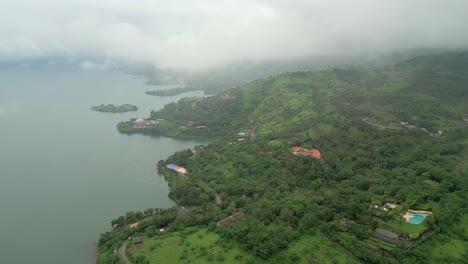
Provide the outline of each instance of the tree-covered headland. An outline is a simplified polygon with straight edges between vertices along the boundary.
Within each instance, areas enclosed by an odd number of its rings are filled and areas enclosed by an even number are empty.
[[[209,262],[254,263],[463,263],[467,260],[468,236],[468,126],[464,120],[468,114],[468,52],[458,52],[417,58],[389,66],[352,66],[316,72],[295,72],[262,79],[208,98],[186,98],[166,106],[161,111],[151,112],[151,120],[165,119],[164,126],[140,129],[128,122],[120,123],[117,128],[124,133],[142,133],[180,137],[213,136],[219,138],[215,143],[175,153],[166,160],[159,161],[158,165],[170,186],[170,198],[188,210],[170,209],[129,213],[112,221],[114,229],[99,239],[100,257],[98,263],[119,263],[115,251],[130,235],[143,237],[143,244],[130,246],[128,253],[135,263],[204,263]],[[409,224],[403,217],[409,209],[431,212],[420,224]],[[322,159],[292,154],[290,149],[295,146],[320,150]],[[164,166],[172,162],[191,171],[189,176],[175,174]],[[241,211],[245,217],[217,227],[220,220]],[[141,223],[136,229],[128,226],[135,222]]]
[[[138,107],[134,105],[129,104],[119,105],[108,104],[106,105],[102,104],[98,106],[93,106],[92,105],[91,110],[95,111],[104,112],[120,113],[122,112],[137,111],[138,109]]]

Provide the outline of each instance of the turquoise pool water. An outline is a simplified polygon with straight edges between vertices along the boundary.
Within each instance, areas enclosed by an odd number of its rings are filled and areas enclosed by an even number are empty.
[[[411,217],[406,221],[412,224],[419,224],[430,214],[426,213],[416,213],[408,212],[408,215]]]

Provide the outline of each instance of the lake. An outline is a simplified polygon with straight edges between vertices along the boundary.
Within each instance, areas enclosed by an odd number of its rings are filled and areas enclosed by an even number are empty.
[[[0,253],[1,263],[94,263],[96,254],[93,242],[99,238],[99,234],[111,230],[110,221],[128,211],[143,210],[150,207],[166,208],[175,205],[168,197],[168,185],[158,173],[155,166],[158,160],[164,159],[174,152],[208,142],[201,140],[179,140],[163,137],[154,137],[139,135],[121,135],[116,128],[116,123],[135,117],[148,117],[151,109],[158,110],[166,104],[187,96],[202,96],[202,92],[193,92],[165,98],[146,95],[144,91],[166,87],[146,86],[143,80],[118,72],[45,69],[39,70],[25,69],[17,70],[0,69]],[[139,108],[138,112],[118,113],[103,113],[91,111],[90,106],[102,104],[136,104]]]

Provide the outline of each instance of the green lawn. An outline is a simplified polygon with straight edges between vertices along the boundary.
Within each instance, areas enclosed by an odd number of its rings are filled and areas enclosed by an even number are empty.
[[[466,239],[468,236],[468,214],[465,214],[461,219],[461,221],[453,227],[455,229],[450,232],[451,233],[438,235],[435,240],[430,242],[432,250],[430,254],[431,256],[431,263],[439,263],[443,262],[448,263],[466,263],[468,252],[468,242]]]
[[[388,222],[388,226],[395,231],[401,233],[420,233],[424,232],[427,228],[426,224],[423,222],[420,224],[413,224],[405,222],[401,222],[397,220],[392,220]],[[385,227],[386,226],[382,227],[385,228]]]
[[[303,264],[312,263],[359,263],[354,260],[341,251],[337,245],[332,242],[326,237],[318,232],[313,235],[308,234],[303,236],[297,241],[291,244],[287,252],[300,256]]]
[[[466,250],[468,249],[468,242],[455,238],[451,238],[446,242],[444,242],[435,247],[432,253],[433,256],[437,259],[443,259],[449,256],[454,258],[461,259],[463,258],[463,254],[466,254]]]
[[[270,263],[269,260],[263,260],[255,256],[242,248],[240,244],[234,241],[223,241],[216,233],[207,231],[206,229],[191,229],[196,231],[183,239],[182,232],[177,232],[164,234],[151,238],[143,238],[143,245],[138,252],[134,252],[134,256],[143,255],[151,263],[159,263],[163,264],[182,263],[200,264],[207,263]],[[338,246],[318,232],[313,235],[308,234],[303,236],[299,240],[292,243],[288,249],[272,257],[272,259],[281,259],[281,256],[290,256],[287,254],[294,254],[302,259],[300,263],[337,263],[341,263],[345,264],[358,263],[340,250]],[[135,246],[129,246],[127,252],[135,250]]]
[[[168,233],[149,239],[143,239],[144,248],[140,251],[136,252],[134,256],[144,255],[150,263],[166,264],[184,263],[201,264],[209,262],[218,263],[243,263],[248,260],[252,260],[256,263],[265,263],[261,259],[242,249],[238,243],[231,241],[224,243],[216,233],[207,231],[206,229],[200,229],[189,235],[184,239],[181,232]]]

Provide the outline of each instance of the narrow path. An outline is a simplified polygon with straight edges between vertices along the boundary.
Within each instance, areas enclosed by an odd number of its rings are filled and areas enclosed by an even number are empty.
[[[119,249],[118,251],[119,255],[119,256],[121,260],[124,264],[131,264],[131,262],[130,262],[125,254],[125,251],[128,243],[128,239],[127,241],[125,241]]]

